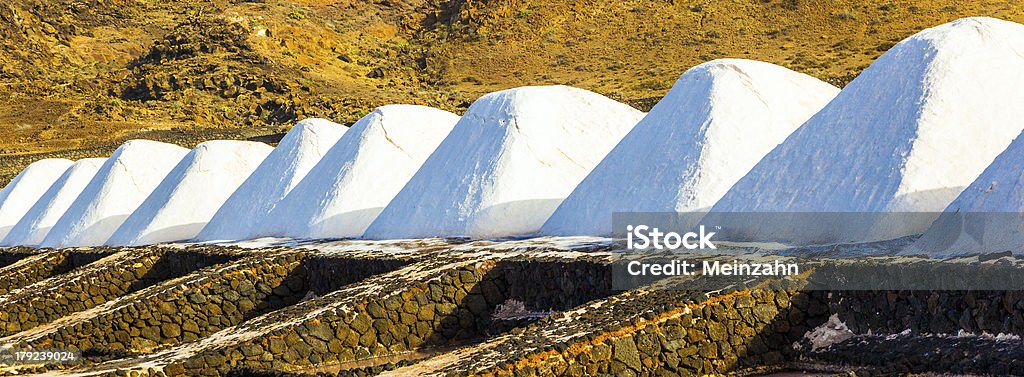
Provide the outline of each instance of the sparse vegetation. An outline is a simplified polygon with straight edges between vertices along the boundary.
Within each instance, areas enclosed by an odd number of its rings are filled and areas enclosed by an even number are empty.
[[[832,16],[835,18],[842,21],[853,21],[857,20],[857,16],[852,11],[848,10],[844,10],[837,12]]]

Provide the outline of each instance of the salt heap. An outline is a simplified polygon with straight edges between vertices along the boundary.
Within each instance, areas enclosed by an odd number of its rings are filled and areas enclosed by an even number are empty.
[[[535,232],[559,204],[629,130],[643,117],[644,113],[592,92],[564,86],[524,87],[488,94],[473,103],[450,134],[367,230],[363,237],[375,239],[418,238],[440,236],[498,237]]]
[[[102,245],[133,211],[134,212],[178,162],[188,153],[188,149],[169,144],[145,140],[131,140],[121,145],[104,163],[80,194],[55,224],[39,246],[46,247],[73,247]]]
[[[947,257],[956,255],[1010,251],[1018,255],[1024,254],[1024,137],[1019,137],[966,189],[951,203],[921,238],[906,251],[911,254],[926,253],[934,257]]]
[[[113,246],[137,246],[185,240],[194,238],[226,200],[271,152],[273,148],[263,143],[219,140],[204,142],[187,154],[131,216],[118,229],[105,244]]]
[[[74,162],[66,159],[44,159],[31,164],[21,172],[5,187],[0,192],[0,238],[5,237],[15,224],[21,220],[27,212],[38,200]]]
[[[261,234],[299,238],[337,238],[358,237],[402,188],[447,135],[459,119],[457,115],[430,107],[407,105],[391,105],[379,108],[355,123],[266,218]]]
[[[259,233],[257,227],[283,198],[304,178],[309,171],[340,138],[348,130],[344,126],[322,119],[306,119],[294,126],[276,147],[256,169],[225,202],[195,239],[202,241],[232,241],[256,238],[264,235]]]
[[[64,214],[94,176],[106,160],[105,158],[89,158],[75,161],[26,213],[24,217],[14,226],[0,244],[0,246],[36,246],[40,244],[60,217]]]
[[[722,239],[782,240],[805,243],[828,242],[854,242],[892,238],[922,232],[936,216],[913,216],[910,212],[938,212],[945,208],[1024,129],[1024,91],[1024,25],[990,18],[968,18],[922,31],[896,45],[856,78],[829,104],[756,165],[713,208],[711,212],[821,212],[870,214],[857,218],[833,218],[833,224],[816,216],[797,215],[725,224],[731,229],[721,232]],[[722,216],[707,216],[704,223],[719,224]]]
[[[724,59],[701,64],[687,71],[677,80],[672,89],[623,139],[558,208],[538,233],[546,235],[583,235],[604,236],[612,234],[612,214],[616,212],[693,212],[706,210],[766,154],[833,98],[840,90],[817,79],[768,63],[736,59]]]

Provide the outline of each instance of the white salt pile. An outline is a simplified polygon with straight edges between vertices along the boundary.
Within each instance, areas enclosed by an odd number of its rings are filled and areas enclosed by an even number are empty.
[[[8,233],[24,216],[28,211],[74,162],[66,159],[44,159],[31,164],[21,172],[6,186],[0,192],[0,238],[5,237]]]
[[[68,209],[74,200],[78,197],[106,160],[105,158],[89,158],[74,162],[28,211],[3,239],[0,246],[36,246],[40,244],[56,222]]]
[[[430,107],[407,105],[392,105],[379,108],[356,122],[324,156],[321,160],[271,213],[263,224],[261,234],[297,238],[345,238],[358,237],[402,188],[447,135],[459,119],[457,115]]]
[[[283,198],[304,178],[309,171],[340,138],[348,130],[344,126],[322,119],[308,119],[300,122],[290,130],[278,145],[256,169],[225,202],[195,239],[201,241],[246,240],[260,237],[257,227]]]
[[[524,87],[488,94],[474,102],[450,134],[366,231],[363,237],[375,239],[418,238],[440,236],[499,237],[535,232],[561,202],[631,128],[643,117],[644,113],[592,92],[564,86]]]
[[[790,218],[771,218],[767,221],[731,222],[720,235],[723,239],[782,240],[793,242],[856,242],[891,238],[923,232],[935,217],[910,215],[912,212],[940,212],[994,160],[1024,128],[1024,90],[1024,25],[988,18],[968,18],[922,31],[893,47],[846,87],[831,103],[809,120],[747,174],[713,207],[712,212],[814,212],[890,214],[828,222],[817,216],[794,215]],[[717,224],[723,217],[710,215],[704,219],[707,224]]]
[[[948,257],[958,255],[1010,251],[1017,255],[1024,255],[1024,137],[1018,136],[1010,146],[966,189],[951,203],[921,238],[910,247],[907,253],[926,253],[934,257]]]
[[[169,144],[144,140],[132,140],[123,144],[104,163],[80,194],[55,224],[39,246],[46,247],[64,247],[101,246],[124,221],[149,195],[178,162],[188,153],[188,149]]]
[[[187,154],[140,206],[104,244],[114,246],[137,246],[193,239],[228,198],[271,152],[273,148],[263,143],[219,140],[204,142]]]
[[[840,90],[815,78],[771,64],[748,60],[726,59],[704,63],[685,72],[676,82],[672,89],[651,111],[601,162],[559,207],[538,233],[545,235],[582,235],[605,236],[612,234],[612,214],[616,212],[696,212],[708,209],[738,180],[793,131],[836,96]]]

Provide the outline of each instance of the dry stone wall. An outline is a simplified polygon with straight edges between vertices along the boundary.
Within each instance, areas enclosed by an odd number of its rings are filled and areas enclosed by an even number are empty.
[[[10,247],[12,248],[7,248],[0,252],[0,268],[2,268],[12,264],[26,257],[40,253],[37,249],[25,247]]]
[[[235,369],[246,368],[256,370],[288,370],[329,367],[342,370],[387,362],[391,357],[476,341],[486,336],[499,334],[520,322],[495,321],[492,316],[496,307],[510,299],[522,300],[528,308],[540,310],[566,310],[589,298],[604,297],[611,294],[608,265],[597,258],[570,260],[556,257],[526,258],[445,259],[427,257],[428,261],[412,264],[393,272],[373,277],[331,293],[267,315],[232,330],[237,333],[263,332],[257,336],[209,346],[183,360],[172,362],[163,369],[169,375],[202,375],[214,370],[223,375]]]
[[[67,272],[79,267],[86,265],[114,253],[109,250],[84,250],[80,251],[64,250],[49,250],[30,255],[20,251],[10,252],[4,251],[5,259],[17,260],[0,269],[0,295],[5,295],[17,289]]]
[[[173,362],[163,369],[167,375],[203,375],[214,371],[223,375],[236,368],[271,369],[278,370],[355,361],[416,349],[428,341],[443,343],[449,338],[454,339],[461,333],[475,332],[474,319],[470,310],[458,311],[458,303],[491,267],[486,263],[464,261],[434,270],[427,266],[414,264],[404,269],[380,276],[246,323],[243,330],[262,331],[259,336],[205,350],[179,362]]]
[[[914,333],[939,334],[956,334],[962,330],[968,333],[1012,334],[1024,335],[1024,292],[1018,291],[835,291],[829,300],[832,312],[839,313],[841,320],[856,333],[896,334],[908,330]],[[814,292],[818,295],[826,296],[831,292]]]
[[[0,297],[0,323],[6,324],[5,328],[0,330],[0,334],[9,335],[47,323],[76,312],[80,312],[168,279],[184,275],[199,268],[231,260],[237,256],[223,252],[211,253],[192,252],[168,253],[177,249],[162,247],[125,249],[70,272],[40,281]]]
[[[553,255],[551,256],[510,258],[502,261],[489,273],[481,284],[479,291],[484,294],[489,304],[500,303],[510,299],[525,303],[528,309],[536,311],[565,311],[590,301],[612,295],[611,281],[612,277],[610,264],[602,258],[588,257],[567,258]]]
[[[940,372],[1004,374],[1017,355],[1011,348],[1021,340],[956,336],[957,332],[1020,334],[1024,331],[1024,295],[1020,291],[976,290],[816,290],[808,288],[834,273],[875,271],[883,257],[806,264],[805,274],[789,279],[707,276],[658,282],[656,288],[672,283],[675,290],[645,288],[624,292],[611,291],[611,267],[607,254],[510,249],[502,251],[434,248],[416,253],[397,253],[276,248],[256,249],[191,246],[45,251],[1,268],[0,272],[33,271],[43,280],[0,296],[0,321],[7,336],[0,345],[75,347],[97,356],[85,369],[100,375],[237,375],[254,372],[340,375],[485,376],[673,376],[769,372],[815,361],[851,365],[859,375]],[[951,349],[976,349],[973,366],[952,363],[957,354],[939,352],[910,358],[911,364],[863,355],[893,347],[939,347],[957,341]],[[803,336],[835,314],[859,336],[824,350],[809,352]],[[933,261],[917,265],[928,271],[946,271],[960,267]],[[996,276],[1021,276],[1021,267],[1000,265]],[[903,263],[884,273],[903,277],[908,265]],[[54,273],[63,261],[72,260],[68,273]],[[503,308],[514,302],[521,305],[510,318]],[[948,275],[924,273],[940,281]]]
[[[416,365],[405,367],[383,375],[482,376],[580,376],[603,375],[630,376],[673,376],[729,373],[754,366],[782,364],[791,350],[791,342],[822,321],[821,316],[808,315],[811,303],[808,297],[792,290],[753,289],[729,289],[705,295],[705,290],[685,291],[666,291],[648,290],[632,291],[587,304],[577,310],[559,314],[478,345]]]
[[[393,271],[403,267],[412,262],[408,259],[381,257],[374,258],[359,256],[351,257],[339,255],[326,255],[314,253],[304,259],[303,264],[309,275],[309,289],[316,295],[323,295],[337,290],[347,285],[355,283],[372,276]]]
[[[197,340],[266,312],[294,304],[304,297],[308,291],[305,267],[301,266],[304,252],[286,252],[276,255],[272,254],[251,256],[222,266],[209,267],[183,277],[170,280],[108,303],[87,316],[81,316],[26,336],[18,342],[21,346],[70,348],[83,350],[90,354],[108,354],[113,351],[146,352],[158,346]]]
[[[896,335],[861,335],[822,350],[806,352],[800,356],[803,362],[814,362],[823,365],[843,365],[849,370],[844,375],[869,376],[940,375],[958,375],[1019,376],[1024,369],[1024,341],[1018,338],[986,336],[924,336],[909,334]]]
[[[829,303],[829,311],[836,314],[854,333],[897,334],[907,330],[919,334],[956,334],[962,331],[969,333],[1013,334],[1024,335],[1024,291],[1006,288],[1024,287],[1024,258],[1019,261],[1016,257],[995,255],[975,263],[904,258],[888,264],[888,258],[871,258],[859,261],[823,261],[809,278],[808,288],[819,288],[821,282],[844,281],[843,289],[813,289],[808,292]],[[992,287],[1004,287],[999,289],[984,289]]]

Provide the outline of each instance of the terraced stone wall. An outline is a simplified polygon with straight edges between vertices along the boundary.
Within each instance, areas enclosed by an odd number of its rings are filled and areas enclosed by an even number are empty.
[[[1024,287],[1024,267],[1015,261],[1016,257],[1007,254],[988,256],[976,263],[945,262],[925,259],[895,263],[882,263],[868,259],[854,263],[848,262],[826,263],[812,275],[810,287],[814,287],[814,281],[846,281],[845,290],[813,290],[808,292],[829,303],[829,311],[836,314],[856,334],[897,334],[907,330],[919,334],[956,334],[963,331],[970,333],[1011,334],[1024,335],[1024,291],[1007,288]],[[850,277],[840,280],[835,276]]]
[[[505,260],[501,262],[487,274],[479,289],[489,303],[502,302],[508,299],[520,301],[526,304],[528,310],[543,311],[561,311],[568,310],[593,300],[609,296],[615,293],[611,287],[611,266],[601,261],[587,258],[575,260],[567,260],[560,257],[542,257],[538,258]]]
[[[311,254],[301,262],[309,275],[309,287],[311,292],[316,295],[323,295],[337,290],[344,286],[357,282],[371,276],[396,270],[412,262],[405,259],[350,257],[339,255]]]
[[[534,367],[505,369],[516,375],[546,375],[583,376],[603,374],[622,376],[651,375],[692,375],[723,374],[757,366],[783,363],[790,352],[791,344],[818,321],[807,315],[807,300],[790,301],[792,292],[759,290],[741,294],[734,299],[710,300],[706,304],[687,313],[647,324],[633,332],[621,334],[612,331],[601,341],[577,347],[547,359],[544,364]]]
[[[232,260],[238,255],[222,251],[202,250],[182,251],[178,249],[163,247],[122,249],[118,252],[64,274],[37,281],[13,293],[0,297],[0,323],[6,324],[0,335],[7,335],[26,330],[71,314],[89,309],[109,301],[166,280],[184,275],[203,267]],[[69,251],[70,255],[93,255],[98,252]],[[55,259],[54,263],[63,263]]]
[[[729,289],[724,291],[633,291],[590,303],[574,311],[557,315],[493,340],[455,356],[443,356],[423,364],[442,367],[421,369],[416,365],[395,371],[393,375],[472,376],[581,376],[604,375],[627,376],[677,376],[733,373],[763,366],[782,364],[793,355],[792,344],[806,332],[824,321],[825,304],[794,290],[746,289]]]
[[[157,346],[179,344],[209,336],[225,328],[274,310],[280,309],[317,296],[317,290],[324,294],[337,289],[328,287],[360,281],[374,275],[395,270],[410,262],[398,259],[351,258],[341,255],[326,255],[310,250],[271,250],[254,252],[238,260],[214,265],[177,278],[164,281],[104,305],[98,313],[89,313],[87,318],[65,321],[24,336],[21,341],[23,345],[70,347],[81,349],[93,356],[127,351],[131,353],[147,353]],[[223,255],[206,251],[175,250],[167,252],[162,258],[175,264],[175,268],[189,270],[210,263],[219,263]]]
[[[838,291],[834,292],[813,292],[820,296],[829,296],[830,311],[838,314],[841,320],[855,333],[895,334],[909,329],[914,333],[947,334],[957,334],[962,330],[969,333],[1009,334],[1024,335],[1024,292],[1020,291]]]
[[[0,268],[10,265],[28,256],[40,253],[40,250],[26,247],[13,247],[9,248],[1,249],[0,256]]]
[[[573,345],[555,345],[543,363],[508,363],[503,367],[480,371],[471,375],[540,375],[581,376],[607,374],[622,376],[645,375],[696,375],[733,373],[739,371],[785,369],[792,363],[807,359],[792,344],[804,341],[804,335],[835,314],[856,334],[905,334],[900,339],[909,344],[928,344],[939,339],[921,334],[957,334],[962,331],[975,334],[1024,334],[1024,290],[803,290],[791,291],[755,290],[748,296],[740,295],[705,306],[689,315],[643,326],[640,330],[617,339],[609,338],[572,357]],[[887,373],[941,373],[952,371],[963,373],[1002,373],[1007,370],[1006,357],[978,357],[969,365],[956,361],[956,354],[946,352],[932,357],[907,357],[898,362],[891,360],[865,364]],[[854,345],[843,345],[840,357],[830,360],[835,364],[856,364],[875,359]],[[986,267],[985,272],[998,276],[1021,276],[1021,266],[1009,265]],[[930,278],[939,280],[978,272],[962,266],[944,264],[941,268],[958,270],[951,274],[931,274]],[[903,277],[916,275],[907,269],[934,269],[930,262],[919,266],[893,265]],[[921,355],[935,350],[921,346],[906,355]],[[1018,340],[1007,343],[991,343],[990,348],[1011,347]],[[851,264],[856,268],[863,268],[866,263]]]
[[[78,320],[70,320],[21,340],[22,346],[41,347],[69,347],[83,350],[92,355],[107,354],[113,351],[146,352],[158,346],[197,340],[261,314],[294,304],[303,298],[308,291],[306,271],[302,265],[303,253],[292,252],[278,255],[252,256],[225,265],[209,267],[180,278],[172,279],[104,305],[101,311]]]
[[[21,250],[5,250],[1,254],[5,259],[15,261],[0,269],[0,295],[4,295],[14,290],[70,271],[77,268],[91,263],[104,257],[111,255],[113,251],[105,249],[88,249],[84,250],[45,250],[30,254]]]
[[[8,338],[22,337],[17,345],[75,347],[116,359],[137,354],[110,370],[155,375],[224,375],[245,370],[302,373],[467,376],[475,375],[546,376],[671,376],[762,372],[787,368],[791,363],[808,361],[807,347],[793,347],[810,331],[835,314],[856,333],[895,334],[908,329],[915,333],[1024,333],[1024,291],[909,290],[901,291],[836,290],[824,291],[807,289],[818,269],[792,279],[709,278],[681,279],[678,291],[643,288],[626,292],[611,291],[611,266],[602,257],[548,252],[529,253],[389,255],[379,256],[285,249],[247,250],[198,246],[185,249],[166,247],[68,250],[25,257],[79,260],[82,265],[0,298],[0,321],[10,333],[33,328]],[[498,306],[522,302],[522,311],[512,318],[497,317]],[[830,363],[862,360],[857,347],[849,346]],[[765,284],[782,280],[786,289],[767,289]],[[839,265],[863,268],[860,262],[843,261]],[[899,263],[893,270],[902,274],[908,266]],[[26,259],[0,270],[12,271]],[[999,273],[1022,274],[1018,267]],[[998,374],[1002,369],[978,369]]]
[[[925,336],[910,334],[861,335],[817,351],[809,350],[801,355],[801,361],[806,364],[812,363],[828,366],[844,365],[846,372],[842,375],[874,376],[1020,376],[1024,366],[1024,342],[1017,338],[986,336]]]
[[[333,368],[337,370],[366,367],[395,356],[471,342],[505,330],[510,323],[493,321],[494,308],[511,298],[523,300],[527,308],[566,310],[580,302],[611,294],[609,267],[603,263],[550,258],[455,263],[459,267],[443,269],[434,276],[415,278],[429,263],[423,262],[349,286],[325,296],[274,313],[268,317],[244,325],[256,331],[271,328],[271,323],[293,322],[270,330],[264,335],[216,349],[206,350],[180,363],[173,363],[164,369],[168,375],[202,375],[215,371],[222,376],[233,369],[248,368],[259,370],[304,370],[312,368]],[[323,305],[318,300],[335,303],[336,308],[319,310]],[[313,310],[315,315],[301,314]]]
[[[259,336],[205,350],[188,358],[163,367],[167,375],[223,375],[233,369],[244,368],[275,370],[298,369],[371,358],[414,349],[422,345],[436,330],[442,317],[450,317],[456,310],[456,291],[464,298],[467,291],[463,286],[477,282],[484,272],[473,266],[467,265],[426,281],[402,281],[403,276],[413,275],[411,271],[400,270],[383,276],[380,281],[371,280],[271,314],[245,324],[245,329],[267,332]],[[451,328],[458,332],[458,320],[457,316]]]

